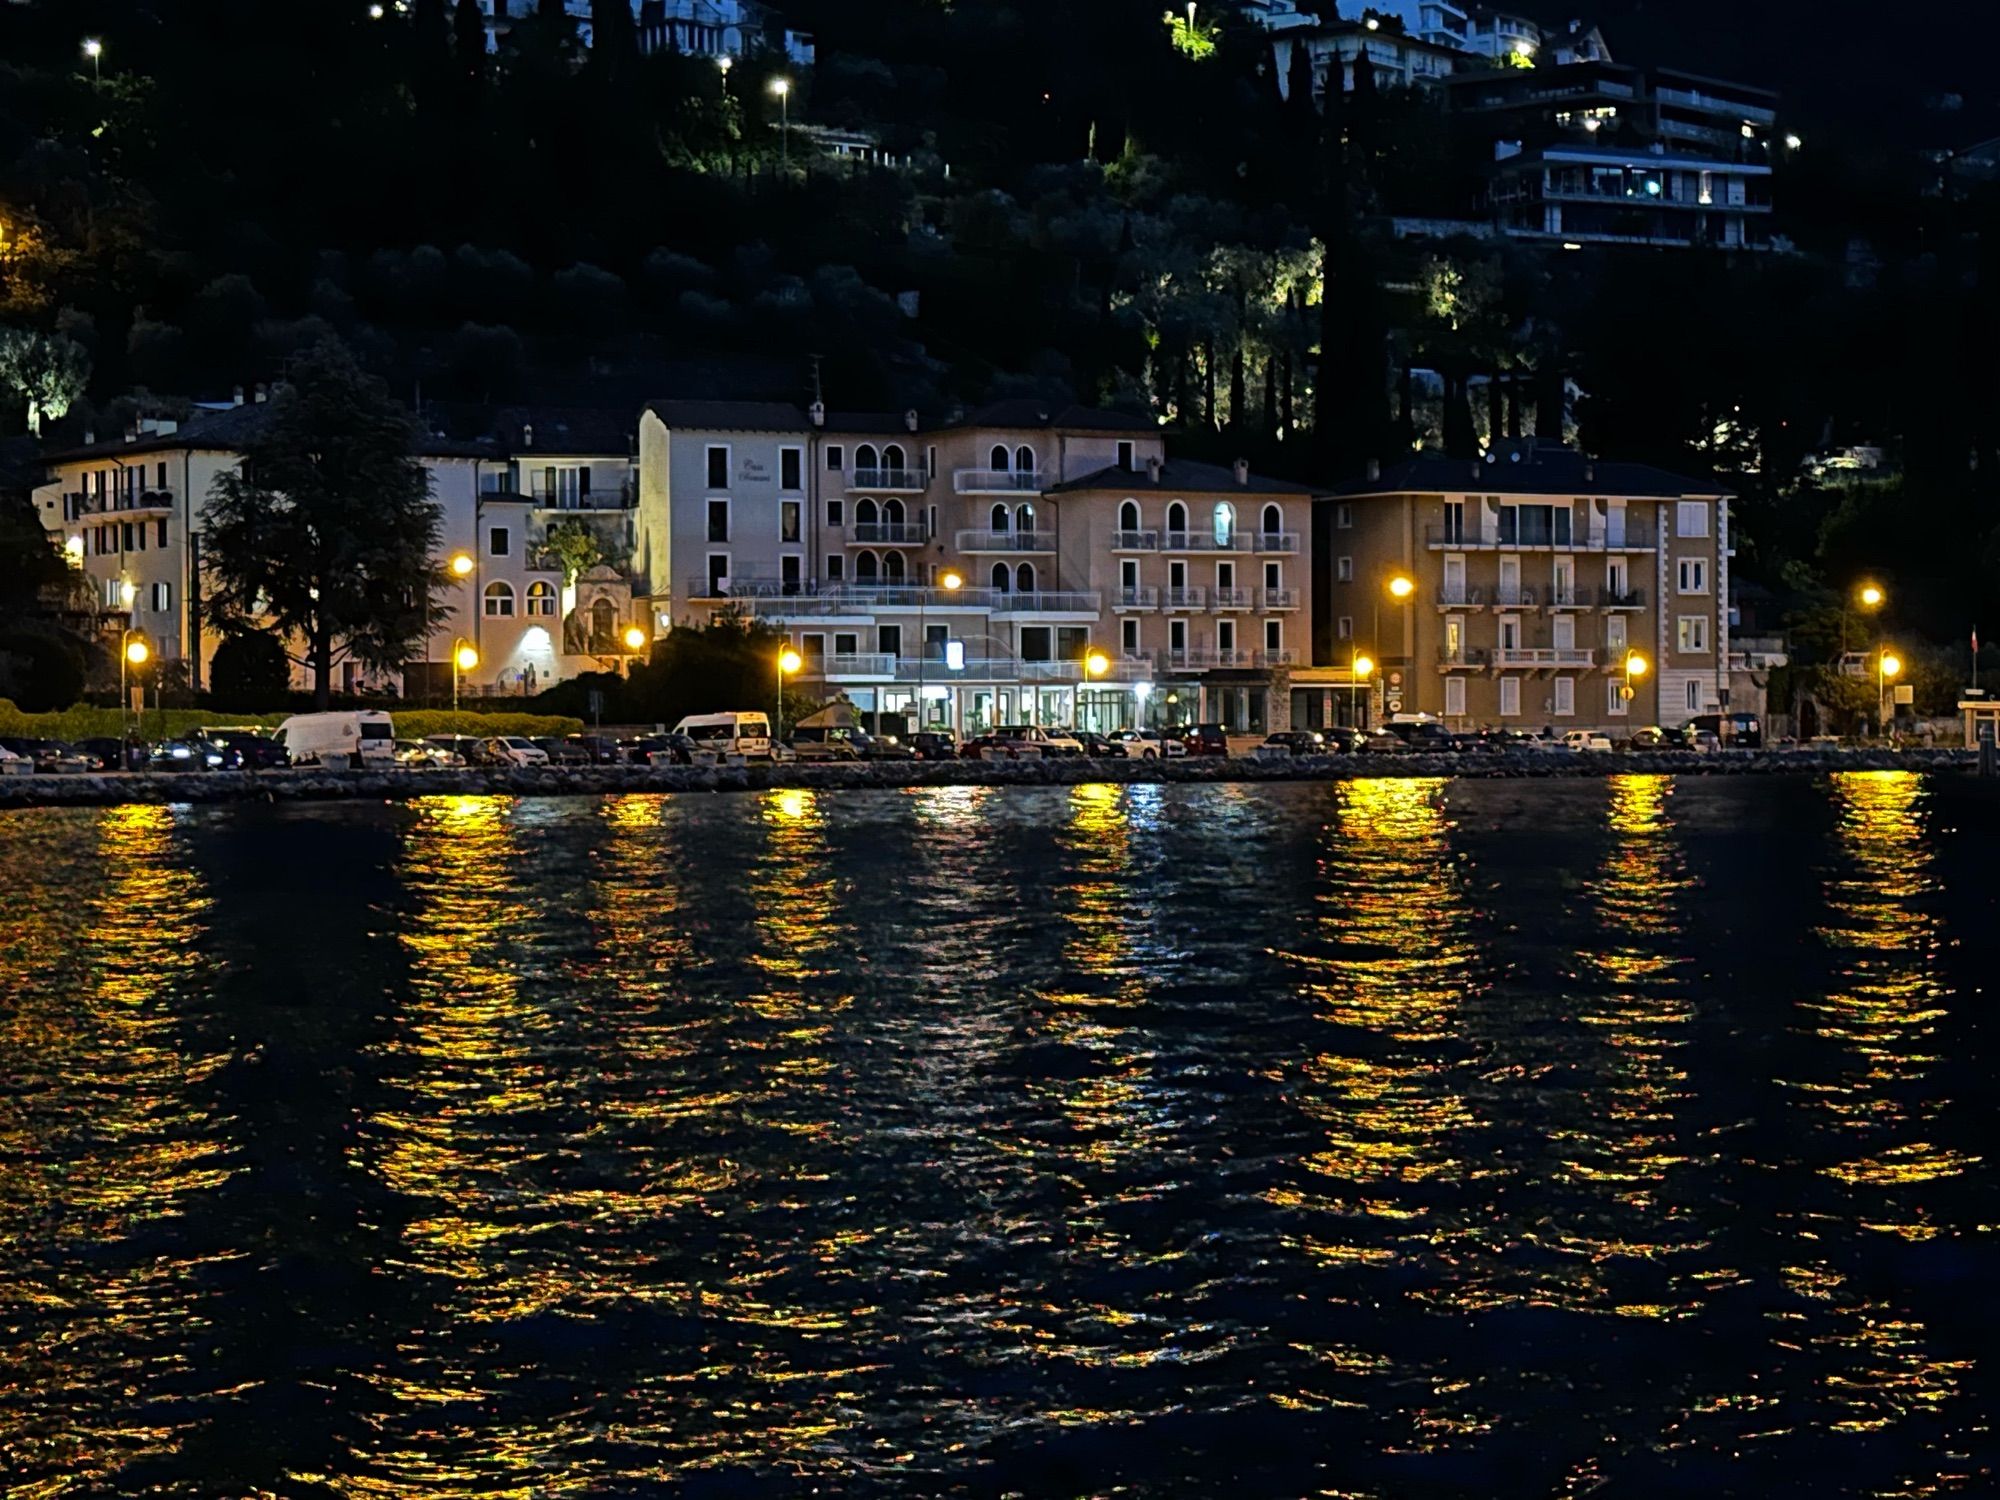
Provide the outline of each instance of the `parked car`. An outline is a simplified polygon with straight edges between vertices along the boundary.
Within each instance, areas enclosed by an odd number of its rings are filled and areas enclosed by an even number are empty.
[[[102,771],[134,770],[143,768],[146,763],[148,747],[137,741],[122,741],[114,737],[96,737],[77,742],[73,748],[93,762],[95,769]]]
[[[194,772],[222,769],[228,759],[224,748],[196,737],[161,742],[152,746],[148,758],[149,768],[156,771],[181,772]]]
[[[1737,712],[1726,715],[1710,714],[1697,716],[1689,721],[1689,726],[1696,731],[1711,734],[1721,743],[1731,748],[1756,749],[1763,747],[1763,727],[1759,716],[1748,712]]]
[[[589,753],[564,737],[547,736],[534,738],[531,743],[542,750],[547,758],[547,763],[554,765],[587,765],[592,763]]]
[[[1681,747],[1699,753],[1712,753],[1720,751],[1722,747],[1720,739],[1713,731],[1701,728],[1694,722],[1690,722],[1677,732]]]
[[[1085,753],[1083,744],[1070,731],[1060,728],[1045,728],[1038,726],[1018,726],[1018,728],[1031,731],[1032,737],[1043,746],[1043,756],[1081,757]],[[1006,727],[995,732],[1006,733],[1011,731]]]
[[[1441,721],[1427,715],[1399,715],[1391,718],[1383,727],[1403,740],[1412,751],[1427,753],[1449,753],[1458,750],[1457,737],[1450,732]]]
[[[0,746],[11,754],[32,762],[38,774],[85,774],[99,769],[95,758],[63,742],[51,739],[6,737],[0,739]]]
[[[336,768],[361,767],[370,763],[393,764],[393,726],[390,714],[373,710],[347,710],[293,716],[280,725],[275,735],[282,741],[291,764]]]
[[[912,747],[899,736],[892,734],[868,734],[861,748],[864,759],[878,761],[895,761],[912,760],[916,758]]]
[[[962,749],[962,757],[970,759],[1035,759],[1053,755],[1046,732],[1035,726],[1000,726],[988,732],[966,741]]]
[[[1118,758],[1122,756],[1122,750],[1116,747],[1108,735],[1091,731],[1071,731],[1072,735],[1082,747],[1084,756],[1095,759]]]
[[[549,763],[548,753],[525,736],[493,736],[479,742],[482,765],[523,768],[546,767]]]
[[[33,761],[0,744],[0,774],[11,775],[33,775]]]
[[[1330,725],[1321,732],[1328,753],[1358,753],[1365,747],[1368,737],[1368,732],[1355,726],[1347,725]]]
[[[438,769],[464,765],[464,759],[456,753],[420,740],[398,739],[394,741],[396,766],[406,769]]]
[[[673,733],[637,737],[620,743],[627,763],[643,765],[668,764],[691,765],[699,747],[689,736]]]
[[[1220,724],[1204,724],[1189,727],[1182,736],[1187,755],[1194,756],[1225,757],[1229,754],[1226,728]]]
[[[291,764],[284,744],[268,730],[255,726],[219,726],[202,728],[197,732],[201,738],[224,747],[227,752],[226,768],[255,770],[284,768]]]
[[[1667,748],[1679,748],[1679,742],[1674,734],[1658,726],[1646,726],[1634,731],[1627,742],[1627,748],[1636,751],[1653,750]]]
[[[1614,747],[1611,738],[1601,731],[1585,729],[1571,729],[1562,736],[1561,743],[1571,750],[1610,753]]]
[[[1259,757],[1278,758],[1323,755],[1329,753],[1324,735],[1317,731],[1307,730],[1275,731],[1266,738],[1258,750]]]
[[[445,764],[464,766],[482,764],[479,748],[481,742],[478,738],[464,735],[440,734],[426,737],[422,742],[449,757]]]
[[[843,735],[824,738],[797,738],[787,743],[799,762],[856,762],[862,758],[861,746],[853,739]]]
[[[1157,730],[1126,729],[1118,731],[1109,737],[1115,755],[1144,759],[1181,757],[1187,754],[1185,741],[1175,735],[1164,735]]]
[[[1358,749],[1361,753],[1378,754],[1409,754],[1411,747],[1404,738],[1386,729],[1378,727],[1365,732]]]
[[[623,763],[625,756],[618,742],[612,737],[599,734],[580,734],[568,736],[566,742],[585,755],[584,763],[599,765],[613,765]]]
[[[959,758],[960,750],[957,736],[950,731],[934,730],[917,731],[911,738],[911,749],[915,758],[919,760],[949,760]]]

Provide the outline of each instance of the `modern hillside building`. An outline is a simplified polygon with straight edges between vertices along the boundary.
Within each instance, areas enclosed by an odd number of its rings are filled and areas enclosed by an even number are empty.
[[[740,59],[766,47],[778,49],[795,66],[811,66],[816,58],[812,36],[784,28],[770,8],[751,0],[629,0],[642,52],[673,52],[713,60]],[[538,0],[479,0],[486,17],[490,45],[496,46],[510,28],[536,12]],[[577,23],[577,37],[585,47],[592,45],[593,0],[564,0],[565,13]]]

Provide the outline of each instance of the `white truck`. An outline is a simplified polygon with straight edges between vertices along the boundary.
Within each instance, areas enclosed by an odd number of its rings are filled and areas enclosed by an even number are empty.
[[[389,713],[373,710],[344,710],[300,715],[285,719],[274,735],[283,742],[292,766],[346,769],[390,768],[396,764],[393,725]]]

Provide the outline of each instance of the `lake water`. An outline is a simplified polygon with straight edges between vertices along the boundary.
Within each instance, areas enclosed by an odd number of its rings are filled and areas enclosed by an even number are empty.
[[[925,791],[16,813],[0,817],[0,1496],[15,1497],[1142,1496],[1534,1497],[1994,1495],[2000,1323],[1994,994],[2000,802],[1903,774],[1838,777]]]

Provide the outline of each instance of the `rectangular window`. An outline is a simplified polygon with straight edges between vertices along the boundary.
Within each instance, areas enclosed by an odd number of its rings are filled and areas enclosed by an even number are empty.
[[[1120,588],[1126,590],[1136,590],[1139,586],[1139,570],[1137,560],[1125,559],[1120,561]]]
[[[1119,441],[1116,446],[1117,458],[1117,466],[1130,472],[1135,466],[1135,447],[1132,441]]]
[[[148,541],[149,527],[143,522],[137,523],[136,534],[138,546],[137,550],[144,551],[148,549]]]
[[[1175,590],[1183,590],[1187,587],[1186,574],[1186,565],[1184,561],[1175,560],[1169,562],[1169,588]]]
[[[1629,686],[1622,677],[1606,680],[1606,713],[1612,716],[1626,716],[1629,712],[1628,700],[1625,695]]]
[[[156,465],[157,481],[157,487],[163,490],[167,488],[168,482],[168,466],[165,461],[161,461]]]
[[[802,489],[803,450],[794,446],[780,449],[780,488],[787,491],[797,491]]]
[[[156,545],[163,550],[168,544],[168,521],[164,518],[159,518],[156,523]]]
[[[826,575],[829,582],[840,582],[844,580],[844,556],[836,554],[828,557],[826,561]]]
[[[1344,583],[1352,582],[1354,575],[1353,560],[1351,556],[1339,556],[1336,561],[1336,581]]]
[[[729,449],[725,446],[709,446],[706,451],[706,476],[708,489],[727,489],[729,485]]]
[[[1702,706],[1702,683],[1698,680],[1688,680],[1685,685],[1685,705],[1688,710],[1698,712]]]
[[[1265,589],[1274,591],[1282,588],[1282,564],[1275,562],[1265,562],[1263,576],[1263,585]]]
[[[1187,649],[1187,621],[1177,618],[1169,620],[1169,648],[1171,652],[1184,653]]]
[[[120,523],[121,535],[121,551],[129,552],[135,550],[134,528],[131,522]]]
[[[825,635],[816,633],[802,633],[799,642],[801,655],[809,662],[822,662],[825,655]]]
[[[1264,624],[1264,648],[1271,652],[1280,652],[1283,648],[1282,642],[1283,634],[1282,622],[1275,620],[1266,620]]]
[[[714,543],[730,541],[730,509],[729,502],[720,500],[710,500],[707,504],[707,541]]]
[[[1020,633],[1020,656],[1023,661],[1046,662],[1053,659],[1052,632],[1048,626],[1035,627],[1024,627]]]
[[[1677,519],[1676,534],[1683,538],[1705,537],[1709,534],[1708,525],[1708,506],[1706,502],[1696,501],[1682,501],[1677,503]]]
[[[1218,589],[1233,590],[1235,586],[1234,564],[1230,562],[1219,562],[1217,566],[1216,584]]]
[[[933,478],[938,474],[938,448],[934,445],[927,447],[927,476]]]
[[[1447,716],[1463,716],[1466,711],[1466,681],[1461,675],[1445,678],[1444,687],[1444,711]]]
[[[1608,657],[1616,657],[1625,651],[1627,644],[1627,622],[1624,617],[1615,615],[1607,618],[1605,622],[1605,638]]]
[[[828,445],[825,449],[826,462],[825,467],[830,472],[840,472],[844,466],[844,445]]]
[[[1138,619],[1129,617],[1121,621],[1121,649],[1128,657],[1136,654],[1140,649],[1140,623]]]
[[[836,655],[851,656],[859,654],[858,647],[858,633],[836,633],[834,637],[834,650]]]
[[[901,653],[902,639],[902,627],[898,625],[884,625],[878,627],[878,651],[882,654],[899,657]]]
[[[1464,501],[1448,501],[1443,506],[1444,523],[1442,540],[1448,543],[1462,543],[1466,540],[1465,519],[1466,508]]]
[[[1680,616],[1677,621],[1677,648],[1680,652],[1693,654],[1704,653],[1708,650],[1708,620],[1706,616]]]
[[[707,559],[707,570],[709,585],[709,597],[722,597],[727,594],[730,577],[730,557],[725,554],[710,554]]]
[[[1499,682],[1499,714],[1504,717],[1518,717],[1520,713],[1520,679],[1516,677],[1502,677]]]
[[[1706,561],[1700,558],[1680,558],[1677,563],[1678,591],[1683,594],[1705,594],[1707,590]]]
[[[788,554],[780,557],[781,580],[782,592],[787,595],[795,595],[800,592],[803,558],[797,554]]]
[[[826,524],[830,527],[839,528],[844,526],[844,501],[837,499],[828,499],[825,506],[826,514]]]
[[[802,502],[795,500],[780,501],[780,542],[795,544],[801,541],[801,520]]]
[[[496,557],[504,557],[510,554],[511,541],[509,529],[504,527],[494,527],[489,530],[489,555]]]
[[[1555,678],[1553,685],[1553,713],[1558,716],[1573,716],[1575,712],[1575,679],[1566,676]]]
[[[1350,502],[1341,502],[1335,506],[1335,524],[1338,529],[1351,529],[1353,524],[1353,508]]]
[[[155,612],[165,613],[171,610],[172,587],[170,582],[157,582],[152,585],[152,607]]]
[[[1226,653],[1234,651],[1236,644],[1234,620],[1225,620],[1217,621],[1217,644],[1219,650]]]
[[[1352,640],[1354,632],[1352,617],[1342,616],[1337,620],[1337,638],[1341,640]]]

